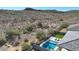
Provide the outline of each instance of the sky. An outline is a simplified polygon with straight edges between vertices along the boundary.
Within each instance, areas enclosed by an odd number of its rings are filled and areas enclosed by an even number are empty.
[[[79,10],[79,7],[30,7],[38,10],[53,10],[64,11],[75,10]],[[27,7],[0,7],[0,9],[13,10],[22,10],[26,8]]]

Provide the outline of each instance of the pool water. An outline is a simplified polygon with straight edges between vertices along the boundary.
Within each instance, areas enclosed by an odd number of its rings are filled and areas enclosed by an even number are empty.
[[[48,41],[41,46],[49,50],[54,50],[54,49],[57,45],[55,41],[50,40]]]

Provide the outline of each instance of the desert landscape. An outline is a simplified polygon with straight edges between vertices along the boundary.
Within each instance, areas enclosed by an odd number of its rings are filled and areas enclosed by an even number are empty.
[[[79,23],[79,10],[75,10],[67,11],[63,12],[65,11],[50,10],[38,10],[31,8],[26,8],[23,10],[0,10],[0,47],[1,47],[0,49],[6,51],[4,50],[11,51],[32,51],[33,49],[32,50],[32,45],[30,44],[34,43],[39,45],[41,43],[47,39],[44,38],[46,38],[50,35],[54,33],[54,31],[60,32],[64,32],[68,31],[66,29],[69,25]]]

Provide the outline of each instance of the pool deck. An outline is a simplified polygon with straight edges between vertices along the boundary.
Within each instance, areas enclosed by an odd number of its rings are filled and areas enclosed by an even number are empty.
[[[47,40],[40,44],[41,48],[43,44],[50,40],[55,41],[57,40],[55,40],[56,38],[52,36],[53,37],[51,37]]]
[[[58,38],[56,38],[52,36],[53,37],[51,37],[47,40],[44,42],[40,44],[40,47],[44,46],[42,45],[45,44],[47,41],[52,40],[50,41],[55,41],[56,42],[55,38],[56,39]],[[55,51],[60,47],[56,46],[54,49],[54,50],[51,49],[50,51]]]

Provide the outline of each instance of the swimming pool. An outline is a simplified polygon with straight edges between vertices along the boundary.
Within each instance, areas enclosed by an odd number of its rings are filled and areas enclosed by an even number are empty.
[[[47,49],[50,50],[54,50],[57,45],[57,43],[55,41],[49,40],[43,44],[42,47]]]

